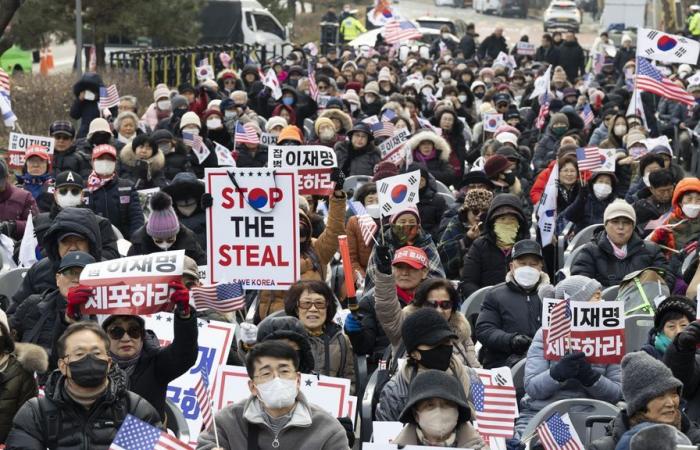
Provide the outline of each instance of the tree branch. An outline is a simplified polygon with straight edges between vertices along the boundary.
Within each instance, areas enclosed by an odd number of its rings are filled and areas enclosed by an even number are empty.
[[[7,50],[14,45],[14,39],[12,39],[9,35],[7,36],[3,36],[0,40],[0,55],[1,55]]]
[[[15,13],[19,8],[21,4],[21,0],[0,0],[0,37],[3,35],[6,29],[13,17]]]

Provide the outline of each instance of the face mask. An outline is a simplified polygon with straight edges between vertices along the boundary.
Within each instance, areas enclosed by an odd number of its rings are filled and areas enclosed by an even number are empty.
[[[187,132],[197,136],[201,133],[200,132],[199,128],[195,127],[191,128],[189,128],[183,129],[183,132]]]
[[[169,110],[171,109],[171,102],[168,100],[165,100],[157,102],[157,105],[158,109],[162,111]]]
[[[165,155],[166,155],[172,152],[173,150],[170,145],[171,144],[166,143],[158,146],[158,149]]]
[[[225,111],[224,114],[225,120],[232,120],[236,119],[238,115],[236,111]]]
[[[504,174],[505,178],[505,182],[510,186],[511,186],[514,184],[516,177],[514,173],[513,172],[509,172]]]
[[[105,381],[109,364],[108,361],[102,360],[91,354],[88,355],[79,360],[72,362],[68,364],[69,372],[69,377],[73,382],[82,387],[89,388],[93,388],[101,385]]]
[[[650,186],[649,174],[645,174],[647,175],[644,175],[643,180],[644,185],[648,187]]]
[[[482,99],[484,97],[485,93],[480,91],[476,92],[474,92],[474,94],[478,99]]]
[[[627,127],[624,125],[616,125],[614,128],[614,132],[616,136],[620,137],[625,135],[627,132]]]
[[[444,437],[456,430],[459,413],[456,407],[447,406],[449,407],[438,407],[428,410],[423,410],[417,414],[417,420],[419,428],[426,434],[432,437]]]
[[[177,208],[180,212],[183,215],[187,217],[191,216],[197,208],[197,204],[195,202],[195,204],[183,206],[177,206]]]
[[[319,136],[321,140],[328,141],[332,140],[335,136],[335,132],[332,130],[324,130],[320,132]]]
[[[431,95],[432,95],[432,90],[428,88],[425,88],[421,90],[422,95],[427,97]]]
[[[593,191],[596,197],[600,200],[607,198],[612,192],[612,186],[608,184],[604,183],[595,183],[593,186]]]
[[[370,104],[374,103],[376,99],[372,96],[366,96],[364,97],[365,103]]]
[[[654,342],[654,347],[662,353],[665,353],[671,341],[663,332],[660,332],[660,333],[656,335]]]
[[[366,205],[366,212],[374,219],[379,219],[380,214],[379,205],[377,204]]]
[[[418,232],[417,230],[418,226],[392,225],[392,230],[394,235],[400,244],[405,244],[408,242],[413,240],[416,236]]]
[[[522,287],[526,288],[530,288],[536,285],[540,278],[540,271],[535,268],[528,266],[524,266],[514,269],[514,278],[517,283]]]
[[[446,71],[441,73],[441,79],[444,81],[450,80],[451,78],[451,73]]]
[[[447,40],[449,37],[450,36],[446,33],[442,33],[441,36],[441,37],[443,40]]]
[[[283,97],[283,99],[282,100],[284,105],[289,106],[293,105],[294,101],[294,98],[292,97]]]
[[[218,129],[222,127],[222,123],[220,119],[211,119],[206,122],[208,130],[209,129]]]
[[[682,210],[684,214],[685,215],[689,218],[694,219],[699,216],[700,210],[700,205],[694,204],[687,204],[682,206]]]
[[[468,97],[465,95],[460,95],[459,94],[458,99],[460,102],[460,103],[464,103],[466,102]]]
[[[552,131],[556,136],[561,136],[567,131],[567,127],[554,127],[553,126]]]
[[[96,99],[96,95],[94,92],[90,91],[84,91],[84,100],[89,101],[93,101]]]
[[[96,160],[94,163],[94,169],[97,174],[102,175],[110,175],[114,172],[116,165],[116,161],[104,160]]]
[[[496,236],[498,243],[508,246],[512,246],[515,242],[519,227],[518,223],[508,222],[495,222],[494,225],[494,232]]]
[[[289,407],[293,405],[297,396],[297,385],[296,380],[289,380],[276,377],[274,379],[263,384],[257,385],[258,395],[259,400],[269,408],[273,409],[277,409]]]
[[[169,249],[175,243],[173,242],[167,242],[169,241],[161,242],[155,242],[154,240],[155,245],[157,246],[164,251]]]
[[[350,103],[350,109],[351,113],[355,113],[358,109],[358,105]]]
[[[81,203],[81,194],[75,195],[68,192],[64,195],[58,194],[56,202],[61,208],[74,207],[78,207]]]
[[[429,350],[418,350],[421,356],[419,363],[426,368],[444,371],[446,371],[449,367],[453,351],[453,345],[441,345]]]

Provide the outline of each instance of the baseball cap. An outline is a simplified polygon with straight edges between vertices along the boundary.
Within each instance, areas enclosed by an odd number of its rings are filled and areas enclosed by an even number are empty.
[[[496,105],[500,103],[505,103],[510,104],[511,102],[511,98],[509,94],[503,93],[498,93],[500,94],[496,94],[493,98],[493,103]]]
[[[40,158],[46,161],[50,161],[50,157],[45,146],[35,144],[30,146],[25,153],[25,160],[27,160],[31,157],[35,156]]]
[[[50,130],[49,130],[51,137],[58,134],[62,134],[67,135],[71,137],[75,137],[75,129],[70,121],[63,120],[58,120],[53,122],[50,126]]]
[[[56,176],[55,183],[55,187],[59,188],[63,186],[71,186],[84,187],[84,181],[82,177],[78,173],[73,171],[68,170],[60,173]]]
[[[428,258],[425,252],[420,248],[412,246],[405,246],[396,251],[392,263],[394,265],[401,263],[407,264],[415,269],[422,269],[428,267]]]
[[[59,242],[69,237],[77,237],[81,239],[86,239],[85,236],[79,233],[75,232],[69,232],[71,231],[64,233],[59,237],[58,242]]]
[[[112,145],[106,144],[101,144],[94,147],[92,154],[92,160],[96,159],[105,154],[112,156],[116,161],[117,155],[116,149]]]
[[[512,249],[511,256],[512,259],[516,259],[522,256],[529,255],[533,255],[538,257],[542,259],[543,258],[541,246],[536,241],[529,239],[525,239],[519,241],[515,243]]]
[[[63,272],[66,269],[76,267],[84,268],[87,265],[96,262],[94,257],[86,252],[78,251],[73,251],[68,253],[62,258],[57,271],[59,273]]]

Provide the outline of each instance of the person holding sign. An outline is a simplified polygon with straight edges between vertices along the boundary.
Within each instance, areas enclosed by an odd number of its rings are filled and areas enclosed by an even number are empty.
[[[521,436],[530,420],[539,410],[558,400],[572,398],[592,398],[615,404],[622,398],[620,364],[592,364],[586,361],[584,352],[572,352],[565,355],[558,361],[551,361],[545,358],[545,346],[543,330],[539,329],[536,333],[528,351],[524,377],[525,395],[521,402],[520,416],[516,421],[515,429],[517,434]],[[561,300],[567,299],[572,302],[599,302],[601,286],[598,281],[582,276],[571,276],[557,284],[555,289],[550,286],[540,292],[541,298],[552,297]]]
[[[36,202],[30,193],[14,186],[10,179],[12,175],[4,158],[0,158],[0,234],[4,234],[12,239],[19,240],[23,236],[27,218],[30,213],[35,217],[38,213]]]
[[[342,170],[346,177],[357,175],[363,175],[372,176],[374,173],[374,168],[381,160],[381,154],[374,144],[374,137],[369,125],[363,122],[358,122],[347,134],[347,140],[339,142],[335,145],[338,167]]]

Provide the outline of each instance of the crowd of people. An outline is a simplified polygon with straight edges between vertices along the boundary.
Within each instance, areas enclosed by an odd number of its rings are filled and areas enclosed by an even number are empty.
[[[512,367],[524,359],[524,392],[509,449],[525,448],[523,433],[538,412],[559,399],[588,398],[624,406],[604,437],[589,444],[593,449],[635,449],[635,442],[661,437],[700,444],[700,392],[700,324],[695,321],[700,270],[697,257],[700,234],[700,181],[696,167],[700,128],[700,84],[687,81],[695,69],[686,64],[658,64],[658,69],[697,100],[693,107],[645,92],[635,108],[631,82],[636,69],[634,41],[626,34],[618,47],[602,32],[587,55],[572,32],[544,34],[534,54],[521,54],[498,27],[482,40],[472,24],[457,44],[444,33],[430,48],[430,58],[416,48],[403,53],[379,40],[371,51],[331,46],[323,55],[299,46],[284,57],[220,70],[214,78],[173,86],[158,84],[148,105],[127,94],[111,109],[98,108],[103,79],[88,72],[73,85],[74,104],[45,131],[56,140],[53,155],[39,145],[26,150],[23,168],[0,159],[0,232],[19,244],[31,214],[38,243],[37,258],[10,299],[2,298],[0,317],[0,442],[8,449],[108,449],[127,413],[159,427],[166,427],[166,386],[197,363],[197,318],[236,322],[239,329],[227,363],[246,367],[250,397],[216,413],[216,428],[203,429],[196,448],[306,448],[336,450],[352,448],[356,434],[348,418],[336,418],[309,402],[299,388],[301,372],[350,379],[353,394],[364,389],[355,368],[358,356],[366,358],[369,371],[379,371],[372,419],[405,424],[394,443],[479,449],[490,445],[476,429],[472,386],[478,368]],[[207,264],[206,212],[212,205],[202,180],[205,170],[220,165],[214,151],[202,160],[192,146],[197,135],[207,147],[225,146],[239,167],[268,167],[268,148],[260,139],[263,134],[273,135],[278,145],[322,145],[335,149],[338,165],[331,175],[334,190],[330,196],[299,196],[300,280],[287,291],[247,291],[248,321],[232,313],[194,309],[188,291],[201,284],[198,266]],[[171,250],[185,250],[186,258],[182,281],[169,284],[175,340],[164,347],[139,315],[112,315],[99,322],[81,312],[93,290],[80,284],[81,271],[90,263]],[[542,322],[544,298],[599,303],[604,289],[619,285],[627,313],[643,310],[655,323],[644,345],[628,346],[620,364],[590,364],[582,352],[569,352],[556,362],[546,358]],[[381,220],[377,182],[413,170],[420,172],[419,201]],[[342,281],[330,282],[338,261],[338,236],[347,235],[353,276],[359,293],[355,310]],[[409,131],[400,165],[384,158],[378,147],[388,137],[376,123],[390,124],[393,133]],[[579,169],[581,147],[613,149],[614,169]],[[547,239],[539,225],[543,194],[553,185],[556,202],[554,237]],[[367,241],[351,201],[360,204],[378,227],[373,239]],[[479,313],[467,318],[459,307],[474,293],[488,286]],[[556,247],[580,236],[587,236],[565,263]],[[273,69],[282,92],[278,99],[260,74]],[[349,14],[340,21],[346,37],[361,30]],[[535,92],[535,80],[551,72],[549,91]],[[236,139],[240,125],[258,139]],[[156,189],[144,205],[137,191]],[[495,113],[503,119],[495,127],[484,122]],[[338,323],[339,312],[352,306],[352,312]]]

